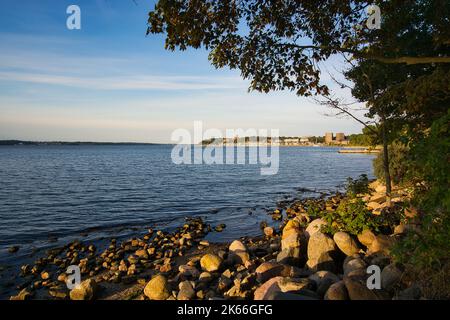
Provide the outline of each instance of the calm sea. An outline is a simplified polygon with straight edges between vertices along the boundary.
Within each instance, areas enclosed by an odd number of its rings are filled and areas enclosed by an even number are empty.
[[[261,176],[259,165],[174,165],[170,157],[172,145],[83,145],[79,146],[1,146],[0,152],[0,263],[6,264],[30,253],[32,249],[51,247],[75,239],[95,241],[105,238],[135,235],[141,233],[149,227],[169,229],[182,224],[186,216],[200,216],[213,225],[225,223],[227,228],[221,233],[210,233],[208,237],[211,241],[228,240],[245,235],[259,234],[259,223],[263,220],[271,220],[266,211],[275,209],[277,201],[314,195],[323,191],[333,192],[342,187],[348,177],[357,177],[361,174],[372,176],[372,156],[361,154],[339,154],[336,148],[292,147],[280,148],[280,165],[278,174],[270,176]],[[17,254],[11,255],[6,249],[14,244],[22,247]]]

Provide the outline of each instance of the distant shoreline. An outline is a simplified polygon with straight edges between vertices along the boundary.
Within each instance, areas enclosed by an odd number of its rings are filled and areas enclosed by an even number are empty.
[[[95,142],[75,141],[71,141],[67,142],[63,141],[35,141],[13,140],[0,140],[0,146],[14,146],[27,145],[31,146],[44,145],[166,145],[170,143],[156,143],[134,142]]]
[[[124,146],[128,145],[130,146],[163,145],[176,145],[173,143],[157,143],[135,142],[100,142],[78,141],[38,141],[16,140],[0,140],[0,147],[3,146],[81,146],[85,145],[98,146]],[[277,144],[276,147],[325,147],[345,149],[371,149],[370,147],[365,146],[337,145],[328,145],[324,144],[312,145],[291,145]],[[234,144],[232,145],[218,145],[216,146],[229,147],[255,147],[259,145],[240,144]],[[209,146],[204,144],[193,144],[194,147],[200,145],[203,147]],[[264,146],[260,143],[259,146]],[[376,150],[377,148],[371,148]]]

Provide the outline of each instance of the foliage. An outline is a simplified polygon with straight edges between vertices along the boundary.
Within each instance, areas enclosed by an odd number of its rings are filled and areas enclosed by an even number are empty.
[[[348,138],[350,145],[359,146],[375,146],[380,143],[379,138],[379,133],[378,135],[373,132],[375,131],[376,133],[377,129],[374,125],[369,127],[374,131],[371,131],[368,127],[364,127],[361,134],[352,134],[348,136]]]
[[[315,143],[324,143],[325,141],[325,137],[323,136],[310,136],[309,139],[310,142]]]
[[[307,209],[307,213],[310,218],[319,218],[323,216],[323,209],[318,203],[314,201],[310,201],[308,204]]]
[[[392,64],[401,64],[405,62],[413,64],[431,60],[442,59],[433,49],[440,50],[440,45],[445,41],[448,34],[446,10],[437,10],[434,14],[430,13],[438,0],[430,1],[406,1],[402,0],[381,1],[363,1],[359,0],[337,1],[322,0],[284,1],[258,0],[237,1],[221,0],[159,0],[149,14],[147,34],[165,34],[165,48],[171,50],[193,48],[203,48],[209,51],[209,59],[216,68],[227,67],[240,70],[243,78],[251,80],[250,89],[265,92],[277,90],[290,90],[304,96],[329,93],[327,86],[320,83],[320,71],[318,63],[337,53],[346,53],[358,58]],[[383,22],[380,30],[366,28],[367,15],[366,10],[372,4],[378,5],[383,13]],[[404,45],[411,41],[411,37],[418,36],[410,30],[417,30],[421,44],[417,48],[428,50],[425,59],[414,51],[402,50]],[[426,25],[420,28],[408,28],[412,25],[416,26],[418,18],[423,20],[424,9],[426,13]],[[368,49],[367,43],[374,44]],[[429,30],[433,31],[432,38]]]
[[[369,193],[369,188],[368,183],[369,185],[369,180],[366,174],[362,174],[356,180],[352,178],[351,177],[347,178],[347,186],[346,184],[347,194],[351,197],[353,197],[359,194]]]
[[[415,143],[411,150],[416,164],[416,177],[423,179],[422,188],[418,189],[413,201],[423,214],[419,220],[421,224],[421,231],[416,233],[409,233],[404,240],[400,242],[393,252],[399,261],[411,263],[420,268],[439,268],[450,261],[450,195],[449,191],[450,183],[450,166],[449,162],[450,148],[449,126],[450,122],[450,110],[446,116],[436,121],[432,126],[428,135]]]
[[[367,175],[362,175],[357,179],[348,178],[346,197],[340,202],[336,210],[332,212],[326,211],[320,203],[316,202],[312,202],[308,203],[307,214],[312,218],[323,218],[328,224],[322,227],[321,231],[325,233],[333,234],[339,231],[344,231],[356,235],[360,233],[365,229],[369,229],[375,232],[387,232],[391,231],[398,217],[391,215],[374,215],[371,211],[367,209],[365,202],[360,198],[356,197],[357,194],[366,193],[369,191]]]
[[[409,148],[398,140],[389,145],[388,149],[389,159],[389,168],[391,176],[392,182],[395,184],[401,184],[407,182],[407,178],[411,176],[410,169],[411,171],[413,165],[410,158],[409,152]],[[380,152],[373,162],[374,169],[374,173],[377,178],[384,183],[385,181],[383,161],[383,151]]]
[[[342,200],[335,212],[328,212],[322,217],[328,224],[322,228],[322,232],[333,234],[339,231],[344,231],[354,235],[360,234],[363,230],[368,229],[376,232],[380,232],[392,228],[392,221],[389,220],[390,217],[386,217],[382,215],[374,215],[371,211],[367,209],[365,202],[359,198],[349,198]]]

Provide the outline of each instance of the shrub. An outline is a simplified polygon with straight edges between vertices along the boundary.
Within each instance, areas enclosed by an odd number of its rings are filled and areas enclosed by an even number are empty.
[[[409,154],[409,148],[404,144],[398,141],[394,141],[388,148],[389,162],[389,168],[392,182],[395,184],[401,184],[405,182],[409,172],[411,170],[412,166],[411,160]],[[383,158],[384,155],[382,150],[374,160],[374,173],[376,177],[384,183],[385,181]]]
[[[368,193],[369,189],[368,184],[369,186],[369,180],[366,174],[362,174],[359,178],[355,180],[351,178],[352,177],[347,178],[347,186],[346,184],[347,195],[351,196],[352,197],[362,193]]]
[[[344,231],[354,235],[361,233],[365,229],[369,229],[376,232],[379,232],[392,229],[393,222],[389,221],[389,216],[379,215],[374,215],[371,211],[367,209],[365,202],[359,198],[349,198],[342,200],[335,212],[328,212],[324,214],[323,218],[328,224],[322,228],[322,232],[333,234],[339,231]]]
[[[449,161],[450,145],[449,129],[450,111],[447,115],[433,123],[429,132],[424,138],[414,143],[411,150],[416,168],[415,177],[421,180],[421,187],[417,189],[413,201],[414,205],[423,213],[420,219],[421,231],[408,234],[394,249],[394,254],[397,260],[413,264],[419,268],[429,268],[440,269],[442,265],[448,265],[450,258],[450,195],[449,191],[450,169]]]

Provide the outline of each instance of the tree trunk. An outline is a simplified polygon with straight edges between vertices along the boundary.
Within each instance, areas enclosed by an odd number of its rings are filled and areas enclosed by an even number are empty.
[[[385,177],[386,189],[386,196],[389,202],[391,195],[391,177],[389,167],[389,163],[388,144],[386,130],[386,120],[384,116],[382,118],[382,129],[383,151],[383,164]]]

